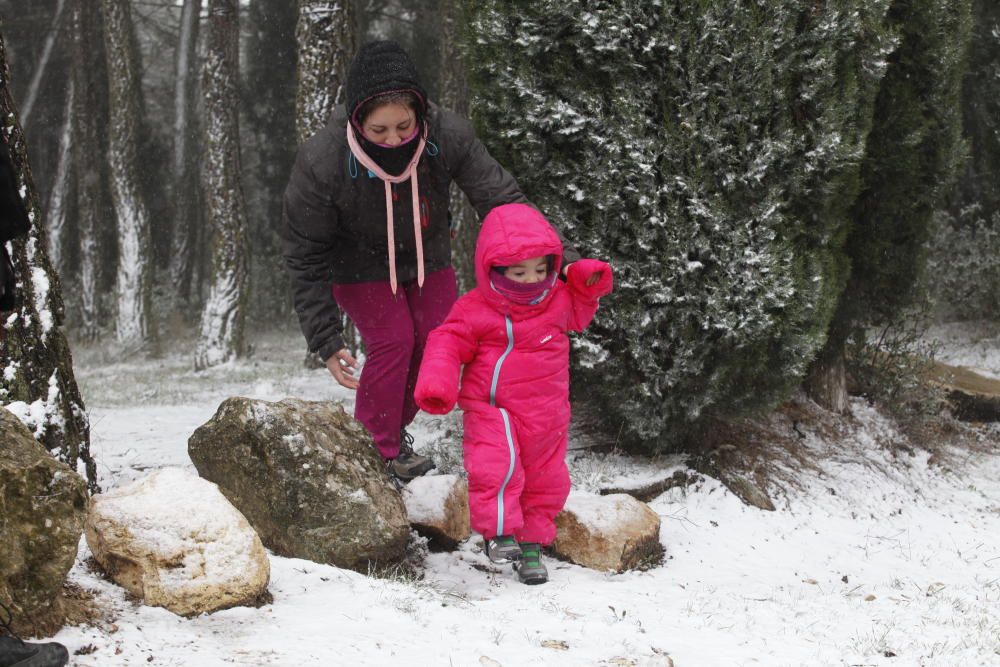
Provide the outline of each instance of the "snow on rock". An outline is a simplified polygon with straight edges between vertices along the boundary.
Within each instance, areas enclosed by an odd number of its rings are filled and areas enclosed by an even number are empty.
[[[602,496],[575,492],[570,494],[564,509],[556,518],[558,535],[552,546],[555,553],[576,563],[596,570],[621,572],[661,559],[664,550],[659,540],[660,517],[644,503],[626,494],[617,494]]]
[[[470,536],[469,517],[468,490],[467,482],[456,474],[419,477],[409,482],[403,491],[403,499],[411,525],[419,534],[427,536],[434,547],[449,550]]]
[[[392,563],[403,559],[410,530],[403,502],[385,472],[384,465],[366,429],[335,402],[286,399],[278,403],[233,396],[223,401],[215,415],[192,434],[188,441],[188,452],[200,475],[216,484],[253,525],[269,549],[277,554],[368,572],[371,563]]]
[[[243,516],[226,499],[215,485],[181,469],[164,468],[140,480],[93,498],[85,527],[86,538],[96,560],[112,579],[149,605],[165,607],[176,614],[190,616],[254,602],[266,591],[270,574],[269,561],[260,539]]]

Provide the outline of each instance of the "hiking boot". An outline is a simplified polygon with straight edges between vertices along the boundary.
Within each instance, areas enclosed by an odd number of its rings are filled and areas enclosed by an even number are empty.
[[[516,571],[520,582],[529,585],[536,585],[548,582],[548,572],[541,560],[541,545],[537,543],[520,543],[521,557],[519,561],[515,563],[514,567]]]
[[[400,451],[396,458],[388,461],[387,470],[391,476],[404,483],[423,475],[436,467],[434,461],[428,457],[416,453],[412,447],[415,438],[402,428],[400,436]]]
[[[67,664],[69,657],[67,648],[59,643],[39,643],[25,642],[10,636],[0,636],[0,667],[62,667]]]
[[[491,562],[498,564],[505,564],[517,561],[521,556],[521,548],[513,536],[498,535],[485,542],[484,551]]]

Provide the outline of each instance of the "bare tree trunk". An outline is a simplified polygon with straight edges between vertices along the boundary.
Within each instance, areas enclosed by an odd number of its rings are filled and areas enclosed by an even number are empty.
[[[58,0],[52,24],[47,35],[40,59],[31,79],[22,109],[22,126],[27,127],[30,122],[32,113],[41,85],[45,72],[50,61],[52,52],[61,28],[65,5],[65,0]]]
[[[349,0],[299,0],[299,17],[296,33],[298,48],[298,88],[296,112],[297,135],[301,144],[327,123],[334,107],[343,100],[347,69],[355,49]]]
[[[106,67],[100,47],[102,31],[98,9],[92,2],[76,2],[73,14],[73,52],[72,77],[74,89],[72,159],[75,172],[77,204],[77,228],[79,243],[79,274],[77,285],[80,313],[79,334],[83,340],[94,341],[99,336],[102,307],[100,297],[104,274],[102,267],[100,248],[104,229],[111,225],[105,214],[106,195],[102,175],[102,164],[105,153],[100,139],[99,118],[102,107],[96,84],[102,77],[106,77]]]
[[[206,125],[204,170],[206,199],[213,238],[212,274],[209,295],[202,314],[201,338],[195,358],[195,369],[201,369],[247,355],[244,333],[247,286],[246,212],[240,175],[239,118],[239,13],[238,0],[209,0],[208,40],[202,87],[205,98]]]
[[[59,152],[55,177],[48,203],[49,253],[52,265],[63,280],[68,278],[67,265],[64,251],[68,242],[66,236],[73,196],[74,184],[72,158],[74,91],[73,81],[70,80],[67,93],[66,108],[62,130],[60,135]]]
[[[195,239],[202,220],[197,145],[199,135],[196,112],[197,102],[197,44],[202,0],[184,0],[180,28],[180,37],[177,49],[176,66],[173,166],[173,176],[175,213],[172,239],[170,273],[177,303],[185,305],[190,301],[193,270],[195,259]]]
[[[253,281],[247,315],[269,322],[281,321],[291,314],[290,283],[284,268],[280,236],[283,193],[296,156],[296,75],[297,45],[294,37],[298,14],[297,2],[285,0],[253,0],[247,9],[243,22],[245,65],[242,71],[243,109],[247,123],[243,130],[244,183],[247,200],[249,245],[254,251],[250,258],[250,271],[253,276],[266,275],[271,277],[266,281]]]
[[[13,263],[21,299],[14,313],[0,324],[0,403],[26,420],[38,440],[58,458],[77,470],[82,466],[92,492],[98,491],[95,464],[90,454],[89,424],[73,371],[71,354],[62,327],[64,314],[58,275],[53,271],[47,253],[47,235],[42,225],[37,193],[27,159],[27,150],[9,87],[9,71],[4,43],[0,36],[0,117],[32,222],[28,238],[11,242]]]
[[[355,32],[350,0],[300,0],[296,37],[298,48],[296,119],[297,136],[300,144],[326,125],[336,105],[343,102],[347,71],[356,48]],[[349,347],[356,348],[359,341],[356,330],[345,314],[343,338]],[[315,355],[307,352],[305,362],[309,367],[323,367],[323,362]]]
[[[843,345],[837,346],[829,344],[813,362],[803,383],[803,387],[810,398],[823,408],[832,412],[843,414],[848,411],[848,399],[846,366]]]
[[[119,253],[116,287],[117,312],[116,331],[118,341],[130,351],[152,351],[155,345],[155,329],[152,323],[151,299],[152,289],[152,261],[149,212],[138,183],[138,174],[141,167],[138,158],[142,110],[140,80],[140,65],[128,0],[102,0],[107,45],[111,116],[110,137],[111,190],[118,227]]]
[[[439,69],[440,77],[441,105],[468,118],[470,107],[463,56],[458,47],[461,41],[461,9],[457,0],[442,0],[439,6],[440,16],[441,44]],[[453,183],[451,187],[450,205],[449,210],[451,215],[453,260],[460,294],[475,287],[476,283],[474,260],[475,246],[480,225],[478,217],[463,192]]]

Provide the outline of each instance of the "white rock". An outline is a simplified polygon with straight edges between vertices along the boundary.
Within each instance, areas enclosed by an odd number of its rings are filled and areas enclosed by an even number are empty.
[[[457,475],[436,475],[415,478],[404,487],[402,495],[410,523],[417,532],[428,537],[433,545],[441,548],[450,549],[470,536],[469,517],[468,490],[466,481]]]
[[[622,571],[656,562],[662,557],[663,547],[659,540],[660,518],[646,504],[626,494],[598,495],[572,492],[563,510],[556,518],[558,534],[552,548],[556,553],[580,565],[602,571]]]
[[[260,539],[240,512],[233,507],[214,484],[182,469],[168,468],[154,472],[146,478],[92,498],[85,530],[87,541],[97,561],[117,583],[149,605],[164,607],[177,614],[189,616],[253,602],[265,592],[269,579],[269,561]]]

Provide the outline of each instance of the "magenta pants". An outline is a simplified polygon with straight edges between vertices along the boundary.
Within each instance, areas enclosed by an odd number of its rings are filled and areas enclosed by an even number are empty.
[[[366,356],[357,391],[355,416],[370,432],[383,459],[396,458],[400,447],[400,430],[411,422],[418,411],[413,394],[428,333],[443,321],[457,298],[457,288],[454,270],[450,267],[426,275],[422,289],[413,281],[401,283],[393,296],[388,281],[333,285],[333,296],[339,306],[354,323],[365,345]]]

